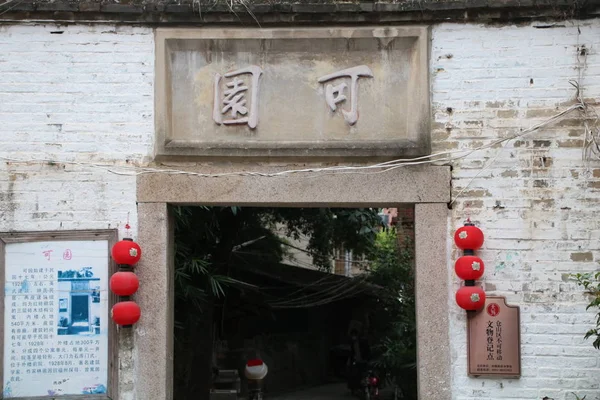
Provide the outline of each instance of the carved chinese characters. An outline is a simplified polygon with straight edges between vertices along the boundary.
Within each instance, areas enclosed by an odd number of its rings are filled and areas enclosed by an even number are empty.
[[[358,79],[361,77],[373,77],[373,74],[369,67],[363,65],[339,71],[319,78],[319,83],[324,83],[338,78],[347,77],[351,78],[350,95],[350,111],[342,110],[344,118],[349,125],[354,125],[358,119],[358,106],[357,101]],[[344,93],[348,85],[344,82],[337,85],[328,84],[326,87],[326,101],[332,111],[336,111],[338,102],[339,103],[343,102],[348,99]]]
[[[245,68],[227,73],[223,76],[217,72],[214,81],[213,120],[219,125],[226,125],[247,124],[249,128],[254,129],[258,123],[258,115],[260,84],[260,79],[263,72],[259,66],[250,66]],[[349,95],[349,111],[341,110],[345,120],[351,126],[357,123],[358,117],[358,80],[362,77],[374,77],[371,69],[365,65],[361,65],[332,73],[319,78],[318,83],[323,84],[341,78],[350,78],[350,87],[345,81],[337,84],[326,84],[325,89],[325,100],[332,112],[336,111],[340,103],[346,103]],[[242,78],[248,77],[249,84]],[[226,80],[225,86],[221,85],[223,80]]]
[[[221,90],[221,82],[223,77],[216,73],[214,85],[214,100],[213,119],[218,124],[232,125],[233,124],[246,124],[252,129],[256,128],[258,121],[258,99],[260,78],[263,72],[258,66],[252,66],[224,74],[224,79],[230,79],[226,84],[225,90]],[[251,86],[250,103],[248,104],[247,96],[249,88],[246,84],[240,77],[245,75],[250,75],[250,84]],[[229,113],[231,118],[223,120],[223,116]]]
[[[429,75],[429,28],[396,26],[384,28],[360,27],[233,29],[187,29],[156,28],[156,63],[155,98],[156,104],[155,157],[169,159],[204,157],[395,157],[417,157],[430,154]]]

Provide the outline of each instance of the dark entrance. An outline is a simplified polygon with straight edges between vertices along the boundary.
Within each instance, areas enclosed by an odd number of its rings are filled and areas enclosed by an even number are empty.
[[[69,334],[78,334],[85,331],[89,330],[89,295],[77,295],[71,297],[71,319],[72,323],[69,330]]]
[[[387,383],[391,388],[401,370],[406,399],[416,398],[410,392],[416,393],[415,358],[415,328],[412,249],[412,206],[402,208],[376,209],[305,209],[222,207],[183,207],[173,210],[176,217],[175,246],[175,399],[208,399],[210,391],[220,388],[219,376],[238,376],[239,399],[245,394],[244,364],[248,359],[261,358],[270,366],[265,383],[267,397],[275,399],[322,385],[337,385],[341,397],[348,396],[345,381],[352,352],[352,337],[360,336],[360,342],[369,342],[371,351],[363,353],[368,360],[390,378]]]

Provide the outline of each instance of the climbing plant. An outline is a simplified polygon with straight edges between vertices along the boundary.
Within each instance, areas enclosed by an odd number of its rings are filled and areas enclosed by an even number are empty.
[[[600,351],[600,271],[592,273],[579,273],[574,275],[578,285],[582,286],[586,292],[590,297],[590,302],[585,309],[589,310],[592,309],[596,314],[595,326],[587,331],[585,335],[585,339],[593,339],[593,346]]]

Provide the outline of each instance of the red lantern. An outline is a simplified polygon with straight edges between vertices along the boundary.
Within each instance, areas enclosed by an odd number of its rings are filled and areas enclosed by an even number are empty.
[[[461,227],[456,231],[454,236],[454,240],[456,244],[460,249],[467,250],[474,250],[479,249],[482,245],[484,241],[484,236],[482,231],[477,227],[471,224],[465,224],[465,226]]]
[[[119,296],[131,296],[138,290],[139,286],[139,281],[135,273],[126,271],[120,271],[112,275],[110,279],[110,288],[112,292]]]
[[[486,294],[480,287],[470,286],[463,286],[457,291],[456,296],[456,301],[458,305],[462,308],[466,310],[478,310],[484,307],[486,298]]]
[[[484,273],[484,263],[479,257],[467,255],[458,258],[455,264],[455,271],[458,277],[463,280],[476,280],[480,278]]]
[[[128,265],[132,266],[136,264],[139,260],[142,254],[140,246],[131,239],[125,239],[118,242],[113,246],[111,253],[113,258],[117,264]]]
[[[141,315],[141,311],[139,306],[135,302],[131,301],[123,301],[115,304],[111,311],[111,317],[116,324],[123,326],[130,326],[136,323],[139,319]]]

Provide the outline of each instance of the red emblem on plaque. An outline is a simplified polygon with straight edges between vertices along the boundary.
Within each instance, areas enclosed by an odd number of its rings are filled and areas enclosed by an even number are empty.
[[[490,316],[494,317],[498,315],[500,312],[500,307],[495,303],[491,303],[493,304],[489,304],[487,308],[487,312]]]

